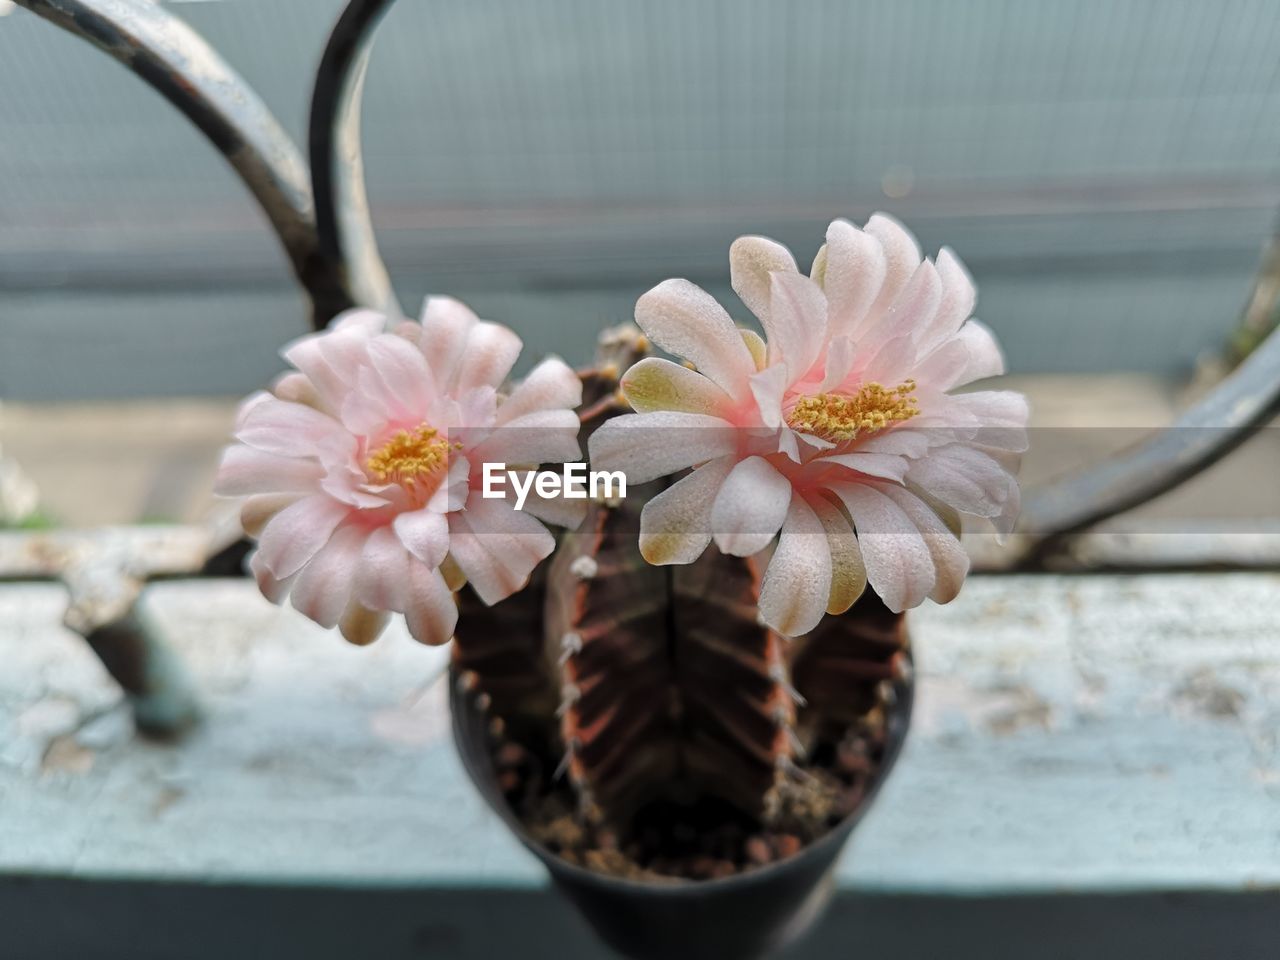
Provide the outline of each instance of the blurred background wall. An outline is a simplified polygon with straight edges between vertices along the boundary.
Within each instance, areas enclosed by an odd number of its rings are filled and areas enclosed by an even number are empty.
[[[402,0],[380,34],[366,93],[365,141],[369,189],[381,244],[402,299],[413,310],[426,292],[451,292],[522,332],[533,356],[549,349],[584,361],[598,326],[628,319],[637,294],[673,274],[727,292],[727,244],[741,232],[771,233],[809,261],[830,218],[888,210],[908,222],[931,253],[943,242],[955,248],[980,280],[979,315],[996,329],[1017,372],[1184,372],[1234,328],[1280,197],[1280,5],[1266,0],[858,0],[536,0]],[[191,127],[144,84],[98,52],[0,0],[0,350],[0,398],[32,401],[246,392],[274,374],[279,344],[306,330],[306,310],[262,217],[238,182]],[[243,74],[301,143],[313,71],[340,0],[210,0],[173,4]]]

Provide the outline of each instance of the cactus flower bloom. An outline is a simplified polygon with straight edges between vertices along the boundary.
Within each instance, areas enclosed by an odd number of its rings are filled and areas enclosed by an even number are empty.
[[[489,460],[530,467],[578,459],[580,380],[560,359],[548,358],[507,396],[498,392],[520,353],[521,340],[507,327],[479,320],[467,306],[446,297],[427,300],[420,324],[404,320],[389,333],[385,316],[368,310],[349,311],[325,331],[296,340],[282,354],[296,370],[244,402],[217,476],[218,494],[248,497],[241,514],[246,530],[259,539],[250,564],[266,597],[278,603],[288,594],[294,607],[324,627],[338,626],[349,641],[367,644],[380,634],[391,610],[405,615],[410,634],[423,643],[440,644],[451,638],[458,615],[452,592],[464,577],[486,603],[495,603],[522,587],[536,565],[552,551],[555,540],[535,515],[556,522],[574,522],[569,505],[531,501],[526,512],[516,512],[508,501],[480,497],[480,464]]]
[[[934,261],[922,258],[916,240],[894,219],[876,214],[862,230],[843,220],[834,221],[807,277],[785,247],[762,237],[740,237],[730,250],[732,288],[759,320],[766,337],[738,328],[720,303],[688,280],[668,280],[640,297],[635,320],[652,341],[687,364],[646,357],[622,376],[623,392],[636,413],[610,420],[590,438],[593,467],[624,470],[634,484],[695,468],[647,504],[641,517],[640,550],[651,564],[690,563],[714,540],[723,553],[749,557],[778,541],[764,576],[759,613],[770,627],[789,637],[810,631],[826,612],[844,612],[868,583],[895,613],[930,598],[944,603],[956,596],[969,567],[957,535],[960,513],[983,518],[1007,533],[1018,513],[1017,453],[1025,448],[1028,409],[1024,396],[1003,390],[951,394],[951,390],[1004,371],[1002,355],[990,330],[970,317],[976,296],[970,275],[945,247]]]

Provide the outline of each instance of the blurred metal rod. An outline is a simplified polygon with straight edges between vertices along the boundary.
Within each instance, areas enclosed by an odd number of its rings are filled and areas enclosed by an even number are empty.
[[[1171,424],[1135,446],[1081,472],[1027,494],[1018,532],[1029,534],[1036,543],[1026,558],[1033,565],[1062,538],[1162,495],[1226,457],[1280,413],[1280,328],[1260,343],[1234,372]],[[1255,283],[1254,308],[1260,295],[1277,299],[1276,272],[1280,271],[1280,258],[1267,255]],[[1259,478],[1261,482],[1274,482],[1274,478]]]
[[[376,27],[395,0],[350,0],[333,29],[316,75],[311,104],[308,140],[320,251],[326,262],[332,265],[334,277],[352,303],[380,310],[394,317],[402,313],[376,243],[366,194],[361,142],[361,107],[364,83]]]
[[[333,279],[333,270],[318,253],[314,206],[307,168],[301,153],[260,98],[238,74],[189,26],[156,3],[143,0],[17,0],[18,4],[99,48],[129,68],[174,105],[202,132],[231,165],[262,208],[284,248],[296,276],[309,295],[319,324],[352,304],[344,291]]]

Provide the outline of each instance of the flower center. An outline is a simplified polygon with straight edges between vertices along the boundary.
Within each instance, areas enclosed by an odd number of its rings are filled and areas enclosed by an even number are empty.
[[[833,442],[840,442],[854,439],[862,432],[876,432],[894,422],[907,420],[919,414],[916,398],[912,395],[917,384],[911,379],[889,390],[878,383],[866,383],[853,395],[829,393],[801,397],[787,416],[787,422],[793,429]]]
[[[400,430],[367,457],[365,466],[370,476],[381,483],[394,482],[412,489],[420,479],[432,476],[447,466],[450,449],[461,449],[462,444],[458,442],[451,443],[439,434],[438,430],[424,422],[412,430]]]

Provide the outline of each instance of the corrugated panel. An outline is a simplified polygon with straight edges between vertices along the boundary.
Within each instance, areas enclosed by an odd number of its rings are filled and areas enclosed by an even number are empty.
[[[558,317],[563,326],[533,334],[553,347],[579,341],[597,317],[562,316],[566,288],[580,287],[609,318],[626,317],[636,291],[676,272],[710,282],[723,278],[726,242],[741,231],[774,233],[810,256],[828,217],[886,208],[908,220],[931,249],[946,241],[971,263],[983,287],[982,314],[1004,338],[1019,369],[1178,369],[1231,328],[1280,194],[1280,7],[1264,0],[1208,4],[1173,0],[862,0],[722,0],[496,0],[483,4],[440,0],[398,5],[379,39],[367,92],[366,141],[371,196],[388,259],[408,302],[430,289],[463,292],[524,317]],[[53,290],[165,292],[165,299],[135,301],[128,337],[163,328],[176,294],[199,291],[192,314],[219,316],[218,291],[283,283],[285,265],[237,181],[171,109],[115,64],[20,10],[0,19],[0,321],[8,330],[0,396],[177,390],[191,381],[148,370],[118,386],[116,370],[82,370],[74,335],[53,335],[46,318],[60,315],[62,332],[94,323],[88,294],[60,302]],[[301,138],[311,75],[338,0],[221,0],[178,7],[249,79],[295,135]],[[281,340],[302,328],[300,300],[295,308],[238,322],[227,357],[209,354],[201,389],[240,390]],[[16,358],[57,345],[64,352],[35,365]],[[66,378],[30,377],[33,368],[67,370]],[[234,356],[258,357],[239,373]]]

